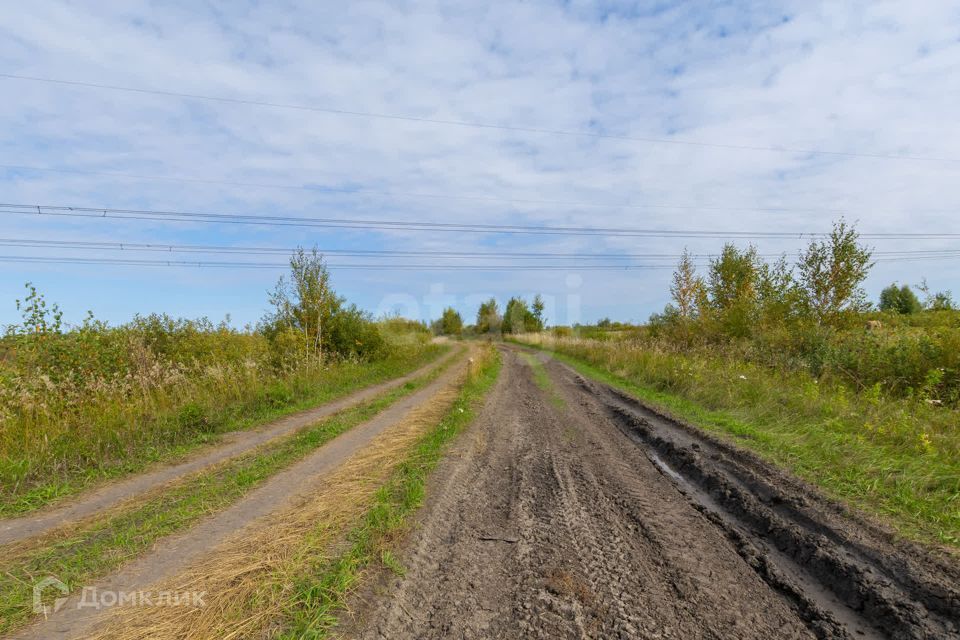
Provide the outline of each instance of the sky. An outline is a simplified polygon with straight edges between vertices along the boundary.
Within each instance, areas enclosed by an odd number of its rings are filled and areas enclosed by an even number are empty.
[[[669,301],[670,267],[684,248],[705,256],[721,250],[723,238],[552,235],[238,224],[50,214],[53,206],[358,220],[686,231],[775,232],[789,235],[751,240],[762,255],[793,254],[842,215],[865,233],[960,234],[960,6],[950,1],[902,2],[462,2],[65,2],[5,3],[0,33],[0,202],[41,208],[0,211],[0,324],[19,321],[15,303],[29,280],[75,324],[88,312],[115,324],[152,312],[253,324],[267,311],[267,292],[284,272],[284,252],[256,254],[245,249],[311,247],[326,251],[336,291],[370,312],[430,319],[450,304],[472,319],[481,299],[544,294],[549,322],[642,321]],[[869,239],[879,258],[865,285],[873,300],[892,281],[960,293],[959,258],[889,260],[884,252],[960,249],[955,238]],[[258,263],[259,268],[95,263],[37,263],[24,257]],[[520,253],[521,257],[341,256],[346,250]],[[236,254],[121,249],[118,243],[241,248]],[[51,241],[108,243],[95,250],[49,245]],[[530,253],[600,254],[601,258],[528,257]],[[514,269],[517,264],[554,265],[552,270]]]

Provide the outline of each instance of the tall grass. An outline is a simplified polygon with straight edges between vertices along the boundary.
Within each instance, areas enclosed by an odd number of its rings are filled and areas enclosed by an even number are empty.
[[[881,384],[857,389],[838,377],[812,375],[810,371],[794,368],[776,368],[747,360],[734,350],[721,346],[684,349],[668,341],[653,339],[599,340],[529,333],[520,340],[568,356],[598,375],[705,428],[728,436],[856,505],[891,520],[907,536],[960,546],[960,411],[918,393],[909,397],[885,392]]]
[[[242,427],[411,370],[438,354],[439,348],[429,345],[429,333],[394,323],[381,332],[389,348],[375,361],[355,359],[279,358],[270,340],[259,331],[235,329],[205,321],[177,320],[164,316],[149,316],[115,328],[90,319],[80,327],[68,331],[56,324],[39,324],[10,331],[0,342],[0,513],[28,510],[97,477],[122,473],[208,439],[226,430]]]

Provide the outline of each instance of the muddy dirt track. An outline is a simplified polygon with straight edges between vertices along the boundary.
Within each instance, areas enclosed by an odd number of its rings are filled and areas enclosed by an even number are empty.
[[[407,569],[403,578],[386,577],[357,597],[352,618],[343,621],[345,636],[368,638],[721,638],[725,639],[836,638],[960,638],[960,572],[953,563],[899,542],[754,457],[650,411],[629,397],[583,378],[558,362],[545,362],[553,388],[545,391],[535,385],[530,364],[515,347],[504,348],[504,370],[478,421],[461,438],[432,481],[430,499],[399,558]]]

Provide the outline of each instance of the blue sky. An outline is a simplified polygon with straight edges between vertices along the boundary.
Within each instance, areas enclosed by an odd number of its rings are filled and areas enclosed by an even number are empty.
[[[0,201],[7,203],[417,221],[797,232],[797,238],[754,241],[763,254],[797,250],[802,232],[824,231],[841,212],[867,232],[960,232],[960,126],[960,10],[954,2],[519,3],[225,2],[34,2],[9,6],[0,25],[0,73],[350,111],[748,147],[829,150],[847,153],[941,158],[914,160],[740,149],[463,127],[240,104],[0,78]],[[314,229],[1,214],[0,238],[346,249],[643,253],[717,252],[722,241]],[[552,322],[591,321],[601,317],[641,320],[667,303],[669,270],[586,271],[575,268],[547,272],[369,271],[337,270],[336,263],[371,262],[372,258],[330,258],[336,289],[371,312],[431,316],[450,303],[472,316],[479,298],[544,293]],[[18,320],[14,302],[28,279],[64,308],[68,321],[79,321],[87,310],[114,323],[151,311],[254,323],[266,309],[266,292],[284,270],[4,263],[0,277],[0,324]],[[867,284],[872,296],[892,280],[960,292],[960,268],[954,260],[878,263]],[[0,247],[3,256],[157,257],[152,253]],[[950,240],[873,241],[877,251],[954,248]],[[277,256],[189,255],[185,259],[281,262]],[[486,260],[464,258],[432,264],[476,264]]]

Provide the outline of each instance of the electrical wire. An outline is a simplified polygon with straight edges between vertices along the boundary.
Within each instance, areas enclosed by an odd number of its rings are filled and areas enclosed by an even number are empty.
[[[556,129],[539,127],[506,125],[493,123],[363,111],[317,106],[208,95],[166,90],[151,89],[90,82],[5,73],[0,73],[0,78],[15,80],[112,91],[216,102],[221,103],[314,112],[336,115],[468,128],[571,137],[620,140],[637,142],[742,151],[783,153],[892,160],[952,162],[960,161],[956,158],[858,152],[819,149],[722,143],[609,133],[594,131]]]
[[[637,259],[656,260],[663,259],[675,261],[680,257],[677,253],[592,253],[570,252],[487,251],[386,250],[370,249],[317,248],[318,252],[326,256],[349,257],[461,259],[466,258],[492,259],[497,258],[526,259],[534,260],[560,258],[578,260],[628,260]],[[252,256],[256,255],[289,255],[297,249],[288,247],[240,246],[129,242],[61,240],[26,238],[0,238],[0,246],[20,248],[34,248],[112,251],[219,254]],[[900,257],[960,257],[960,249],[939,249],[935,250],[901,250],[872,252],[872,256],[885,258]],[[798,252],[756,254],[761,258],[777,258],[782,255],[799,256]],[[716,253],[689,253],[691,258],[715,258],[721,255]]]
[[[327,267],[333,270],[416,271],[570,271],[608,271],[673,269],[671,265],[629,264],[611,265],[564,265],[558,264],[536,265],[525,264],[471,265],[403,264],[340,264],[327,262]],[[21,263],[79,264],[96,265],[131,266],[202,267],[221,268],[282,269],[289,268],[289,263],[275,263],[215,261],[157,260],[94,258],[57,257],[53,256],[22,256],[0,255],[0,262]]]
[[[742,206],[681,205],[658,203],[635,204],[631,203],[611,203],[502,197],[468,194],[444,194],[390,190],[365,187],[340,187],[325,185],[296,185],[222,180],[173,176],[164,176],[54,167],[43,167],[28,165],[0,164],[0,168],[9,170],[102,176],[106,177],[137,180],[162,181],[189,184],[207,184],[248,188],[310,191],[318,195],[377,195],[389,197],[415,198],[502,203],[521,205],[563,206],[567,207],[642,210],[660,209],[671,210],[700,210],[732,212],[787,213],[827,213],[837,215],[847,213],[845,209],[812,207],[804,208],[769,206],[764,207]],[[953,213],[954,210],[925,210],[924,213]]]
[[[388,231],[429,231],[462,233],[637,237],[690,239],[697,238],[744,239],[813,239],[829,236],[826,232],[680,230],[668,229],[647,229],[623,227],[587,227],[466,223],[449,223],[426,221],[410,221],[333,218],[314,218],[283,216],[165,211],[17,204],[0,204],[0,213],[96,218],[103,218],[255,225],[282,227],[309,227]],[[948,232],[863,232],[859,234],[862,239],[918,240],[960,239],[960,233]]]

